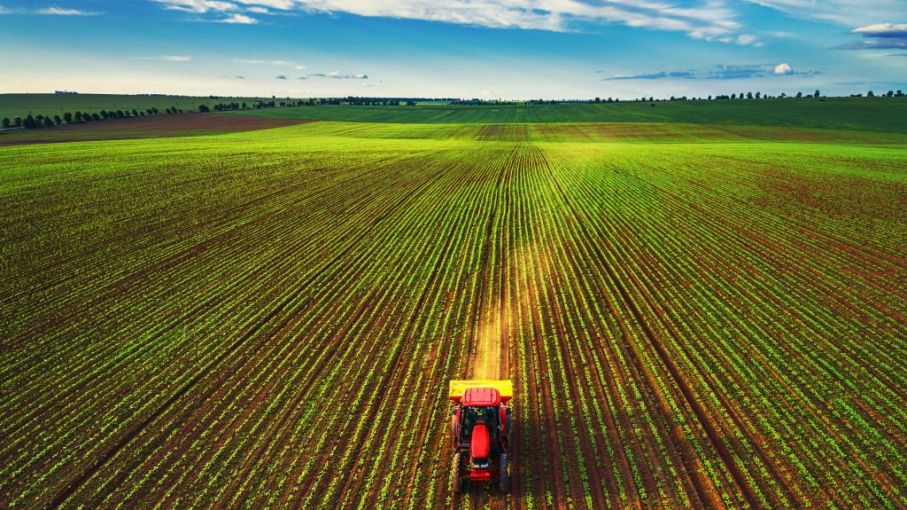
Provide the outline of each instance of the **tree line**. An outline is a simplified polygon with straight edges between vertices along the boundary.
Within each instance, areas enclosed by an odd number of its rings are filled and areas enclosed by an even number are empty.
[[[668,101],[707,100],[705,101],[720,100],[748,100],[771,99],[802,99],[807,98],[820,99],[824,99],[819,89],[811,94],[805,94],[799,91],[795,95],[789,96],[785,93],[775,96],[770,95],[759,92],[733,93],[729,95],[724,95],[708,96],[704,99],[700,97],[689,98],[686,96],[679,97],[671,96]],[[876,95],[871,89],[866,95],[866,97],[904,97],[904,92],[901,90],[894,91],[890,89],[887,93]],[[655,102],[654,98],[645,99],[644,97],[636,101],[642,101]],[[850,97],[863,97],[863,93],[851,94]]]
[[[64,124],[81,124],[101,121],[111,119],[119,119],[158,115],[164,114],[171,115],[186,113],[183,109],[173,106],[161,111],[155,107],[151,107],[144,110],[101,110],[97,112],[67,112],[62,115],[29,115],[25,117],[2,118],[2,129],[22,128],[32,129],[52,127]],[[244,110],[251,107],[256,109],[295,106],[303,106],[305,101],[281,100],[273,99],[269,101],[260,100],[250,104],[246,102],[223,102],[212,105],[200,104],[197,111],[204,113],[214,110],[219,111]]]
[[[160,110],[154,106],[141,111],[137,109],[127,110],[101,110],[97,112],[67,112],[62,115],[45,116],[41,114],[35,115],[30,114],[25,117],[3,118],[1,122],[4,129],[16,128],[33,129],[58,126],[64,124],[80,124],[101,121],[111,119],[121,119],[162,114]],[[173,106],[165,109],[164,113],[170,115],[183,113],[183,110]]]

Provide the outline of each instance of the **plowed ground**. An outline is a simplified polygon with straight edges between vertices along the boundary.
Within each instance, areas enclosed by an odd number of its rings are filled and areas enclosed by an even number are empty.
[[[294,125],[307,122],[300,120],[219,114],[186,113],[174,115],[160,115],[121,119],[113,119],[81,124],[63,125],[50,128],[8,132],[0,134],[0,146],[86,141],[151,138],[207,135],[250,131]]]

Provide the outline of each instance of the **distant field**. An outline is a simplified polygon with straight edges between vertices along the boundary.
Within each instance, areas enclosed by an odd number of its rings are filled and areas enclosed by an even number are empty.
[[[333,106],[329,105],[243,112],[242,114],[313,120],[332,120],[370,122],[477,124],[557,122],[672,122],[732,124],[844,129],[897,132],[907,132],[907,97],[887,98],[829,98],[823,101],[816,99],[786,99],[723,101],[691,101],[657,102],[654,108],[649,103],[625,102],[610,104],[508,105],[457,106],[429,105],[383,107],[373,106]]]
[[[907,508],[907,371],[907,147],[904,134],[817,128],[820,119],[798,119],[811,128],[665,122],[506,124],[533,115],[610,115],[615,105],[492,109],[402,108],[392,115],[438,115],[418,124],[327,122],[221,135],[0,147],[0,244],[5,278],[0,278],[0,505],[15,508],[492,508]],[[457,498],[451,493],[448,380],[473,375],[475,357],[492,341],[499,349],[498,374],[515,382],[511,495],[481,489]],[[874,131],[890,120],[902,132],[901,102],[869,102],[864,122]],[[351,116],[389,110],[325,107],[265,113],[304,119],[307,111]],[[810,104],[829,120],[855,103]],[[476,116],[465,124],[438,124],[452,114]]]
[[[213,99],[206,97],[168,96],[115,95],[97,94],[58,95],[50,94],[0,94],[0,119],[7,118],[24,117],[28,115],[62,115],[67,112],[73,113],[77,111],[93,113],[103,110],[144,110],[155,107],[162,111],[167,108],[174,107],[187,111],[197,111],[200,104],[213,105],[218,103],[243,102],[252,103],[259,100],[271,101],[271,98],[225,98]]]
[[[299,120],[249,116],[219,115],[196,113],[185,113],[174,115],[158,115],[134,118],[116,119],[83,124],[63,125],[47,129],[34,129],[13,131],[0,134],[0,146],[11,145],[86,141],[208,135],[265,129],[307,122]]]

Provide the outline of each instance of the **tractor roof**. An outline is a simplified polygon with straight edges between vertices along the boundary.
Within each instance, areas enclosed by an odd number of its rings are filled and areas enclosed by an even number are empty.
[[[462,400],[463,405],[472,407],[487,406],[498,406],[501,402],[501,397],[499,391],[493,388],[469,388],[464,393]]]

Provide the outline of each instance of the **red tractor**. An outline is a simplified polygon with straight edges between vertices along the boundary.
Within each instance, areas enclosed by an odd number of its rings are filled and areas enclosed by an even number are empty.
[[[510,381],[490,380],[471,380],[467,381],[451,381],[449,397],[454,404],[451,414],[451,427],[454,455],[451,471],[452,484],[456,493],[468,492],[472,483],[497,483],[501,492],[509,492],[509,435],[511,428],[511,409],[505,405],[512,397],[512,385]]]

